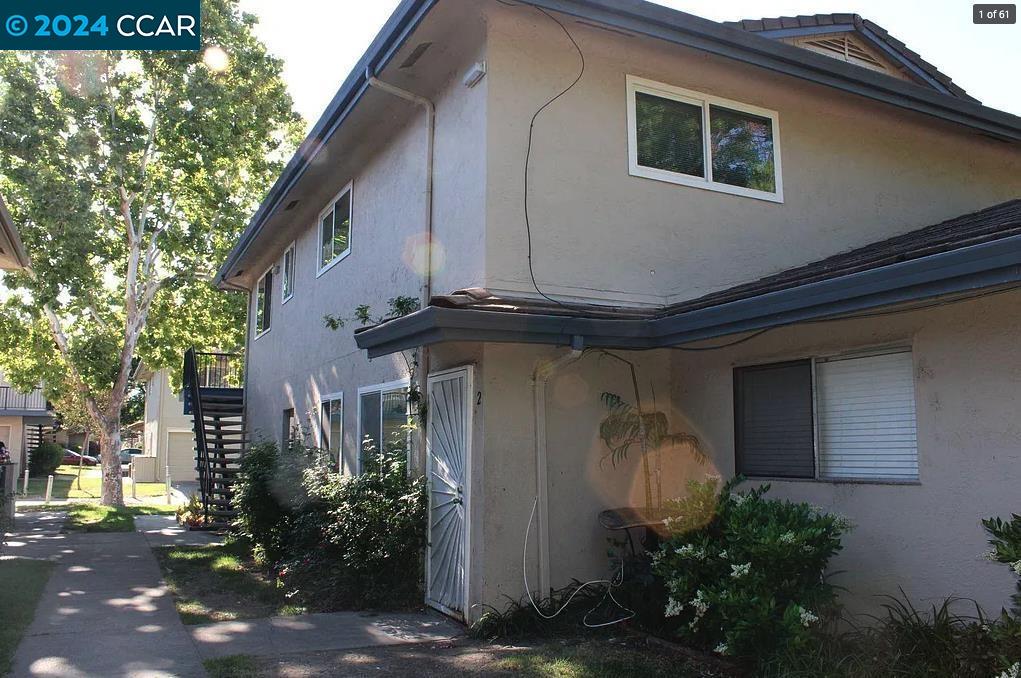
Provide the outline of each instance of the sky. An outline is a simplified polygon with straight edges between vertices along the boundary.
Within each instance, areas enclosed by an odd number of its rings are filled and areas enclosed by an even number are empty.
[[[1021,78],[1017,75],[1021,60],[1021,25],[973,25],[969,0],[828,0],[658,0],[661,4],[717,21],[832,12],[855,12],[883,27],[985,104],[1021,116]],[[285,64],[284,76],[298,111],[310,123],[314,123],[400,0],[240,0],[240,8],[261,18],[255,32]]]

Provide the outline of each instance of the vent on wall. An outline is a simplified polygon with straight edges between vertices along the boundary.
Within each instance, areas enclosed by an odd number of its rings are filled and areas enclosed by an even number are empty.
[[[405,69],[413,67],[432,45],[432,42],[423,42],[416,46],[404,61],[399,66],[400,69]]]
[[[855,39],[845,33],[844,35],[830,35],[803,39],[796,42],[797,46],[864,67],[883,72],[889,72],[887,66]]]
[[[293,200],[287,204],[284,209],[284,211],[290,211],[296,207],[299,203],[299,200]]]

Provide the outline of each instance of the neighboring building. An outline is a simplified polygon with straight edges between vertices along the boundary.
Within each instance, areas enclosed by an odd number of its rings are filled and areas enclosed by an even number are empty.
[[[170,371],[164,368],[156,371],[142,370],[139,374],[139,380],[145,383],[144,432],[142,436],[143,459],[136,460],[136,479],[144,482],[165,481],[168,465],[173,482],[193,482],[197,481],[195,448],[191,417],[184,415],[183,398],[175,391]]]
[[[811,501],[856,523],[835,566],[852,609],[876,608],[874,594],[904,591],[915,600],[965,595],[995,613],[1014,587],[1007,572],[982,559],[987,547],[980,519],[1021,510],[1021,430],[1016,423],[1021,357],[1021,119],[983,106],[881,28],[852,15],[767,19],[723,25],[641,1],[548,0],[445,2],[406,0],[380,33],[271,191],[219,273],[221,287],[251,291],[244,411],[252,434],[282,442],[297,425],[335,453],[344,472],[358,472],[361,440],[380,440],[408,418],[409,369],[401,351],[415,350],[429,380],[428,451],[417,446],[412,457],[433,483],[427,599],[432,605],[462,617],[522,595],[522,548],[530,584],[538,591],[607,575],[606,533],[596,518],[601,510],[648,504],[639,454],[612,465],[599,435],[606,391],[634,402],[629,366],[600,350],[634,363],[646,408],[664,411],[672,430],[696,435],[710,461],[699,465],[688,449],[672,450],[654,465],[664,498],[682,494],[688,479],[737,473],[772,484],[774,496]],[[330,330],[323,316],[349,317],[363,303],[378,315],[398,295],[424,298],[427,308],[372,328]],[[423,102],[394,87],[425,97],[435,105],[435,136]]]
[[[53,436],[53,412],[40,387],[28,393],[21,393],[8,383],[0,371],[0,438],[8,448],[13,462],[19,467],[15,470],[19,475],[27,462],[27,452]],[[0,197],[0,270],[9,271],[29,269],[30,262],[12,218]]]

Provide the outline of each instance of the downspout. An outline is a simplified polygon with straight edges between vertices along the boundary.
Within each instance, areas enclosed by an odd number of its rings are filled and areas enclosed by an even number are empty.
[[[582,337],[574,337],[571,350],[550,362],[541,363],[535,368],[532,378],[534,404],[536,469],[536,489],[538,552],[539,595],[544,598],[550,594],[550,545],[548,487],[546,410],[546,391],[549,380],[561,369],[579,360],[584,355]]]
[[[435,105],[430,99],[380,80],[374,76],[372,67],[366,67],[365,77],[368,85],[409,102],[421,106],[425,109],[427,126],[425,231],[426,237],[425,250],[425,267],[421,291],[420,308],[428,307],[432,294],[433,211],[434,159],[436,116]],[[422,398],[426,398],[425,388],[429,367],[429,346],[421,346],[419,350],[418,380]],[[424,458],[426,443],[426,426],[421,426],[419,432],[419,444]]]

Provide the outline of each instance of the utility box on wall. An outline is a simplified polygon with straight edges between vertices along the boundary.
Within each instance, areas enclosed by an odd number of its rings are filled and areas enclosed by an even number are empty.
[[[153,456],[148,456],[138,455],[133,457],[131,462],[132,472],[132,476],[136,482],[159,482],[157,457]]]

